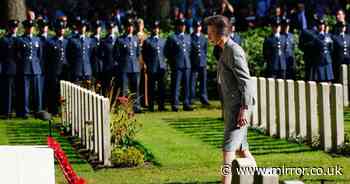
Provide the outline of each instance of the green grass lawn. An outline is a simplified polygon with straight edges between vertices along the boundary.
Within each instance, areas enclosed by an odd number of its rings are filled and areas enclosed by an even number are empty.
[[[144,146],[154,155],[156,161],[160,165],[147,165],[136,168],[110,169],[93,170],[72,148],[66,139],[61,137],[55,131],[54,136],[59,140],[78,174],[87,179],[89,184],[108,184],[131,183],[139,184],[148,183],[159,183],[174,184],[187,183],[191,184],[198,183],[208,184],[213,183],[219,183],[220,177],[220,169],[222,156],[220,147],[223,137],[223,122],[219,119],[220,115],[220,111],[215,109],[201,109],[193,112],[179,112],[147,113],[138,115],[138,119],[143,122],[143,126],[142,131],[138,134],[137,139]],[[265,167],[274,167],[286,165],[284,167],[323,167],[339,165],[343,167],[344,176],[316,176],[312,177],[306,176],[302,178],[306,183],[319,183],[323,179],[330,181],[324,183],[350,183],[350,157],[336,156],[319,151],[313,150],[309,146],[289,143],[285,140],[281,140],[268,137],[251,130],[248,135],[248,140],[251,150],[257,161],[258,166]],[[0,144],[45,144],[48,130],[47,123],[31,119],[27,120],[14,120],[0,121]],[[57,183],[64,184],[64,179],[58,167],[56,168],[56,176]],[[345,117],[349,116],[346,123],[346,131],[350,133],[350,112],[346,112]],[[297,179],[300,177],[295,176],[282,176],[282,179]]]

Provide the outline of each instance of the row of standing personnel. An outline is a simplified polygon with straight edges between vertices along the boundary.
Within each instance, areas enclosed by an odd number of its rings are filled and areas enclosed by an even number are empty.
[[[340,68],[341,64],[350,64],[350,37],[347,33],[347,24],[343,22],[337,22],[331,35],[327,27],[324,17],[317,17],[315,21],[316,25],[311,30],[303,30],[300,35],[298,48],[304,53],[303,58],[305,66],[305,79],[310,81],[325,82],[330,82],[339,80]],[[295,79],[296,69],[297,65],[294,51],[296,44],[293,34],[289,32],[289,18],[272,18],[271,26],[272,28],[272,34],[265,38],[263,46],[263,55],[267,65],[267,77],[285,79]]]
[[[87,22],[82,19],[76,22],[76,31],[65,38],[66,23],[62,21],[56,21],[54,25],[55,36],[51,37],[47,35],[48,22],[43,20],[37,24],[44,30],[42,34],[34,36],[34,28],[36,23],[32,20],[26,20],[22,22],[25,32],[22,36],[17,36],[19,21],[15,20],[9,21],[7,34],[0,41],[1,52],[0,61],[0,69],[1,83],[5,86],[1,96],[1,114],[10,117],[14,108],[18,117],[28,117],[31,111],[37,112],[47,108],[50,113],[57,114],[60,107],[59,80],[67,80],[80,84],[93,80],[102,85],[102,94],[106,95],[111,90],[111,82],[113,78],[118,79],[112,85],[116,85],[121,88],[122,95],[135,94],[134,111],[141,112],[140,101],[140,75],[141,69],[144,65],[148,75],[148,86],[149,110],[154,111],[156,88],[159,96],[158,109],[166,110],[164,106],[166,86],[164,82],[167,72],[171,73],[172,111],[178,111],[180,102],[179,97],[183,89],[183,110],[193,110],[192,105],[195,96],[197,80],[200,80],[200,100],[202,104],[209,105],[206,82],[207,82],[207,38],[201,32],[202,26],[200,20],[195,23],[195,31],[191,36],[185,33],[186,28],[184,19],[179,19],[176,23],[176,32],[165,40],[160,37],[159,21],[155,21],[152,25],[152,35],[145,40],[141,46],[139,40],[134,34],[134,20],[128,18],[125,22],[125,33],[118,37],[114,34],[115,26],[113,22],[106,24],[107,36],[101,39],[100,32],[101,26],[98,20],[93,23],[94,35],[86,36]],[[145,62],[140,64],[139,56]]]

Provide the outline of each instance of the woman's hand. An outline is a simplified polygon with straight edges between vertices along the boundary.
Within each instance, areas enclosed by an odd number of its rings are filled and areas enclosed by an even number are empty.
[[[248,124],[248,108],[244,107],[241,107],[237,118],[237,125],[238,127],[242,127]]]

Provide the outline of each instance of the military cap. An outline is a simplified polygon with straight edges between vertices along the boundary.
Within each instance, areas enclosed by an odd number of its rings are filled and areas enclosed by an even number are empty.
[[[160,23],[157,19],[157,21],[155,21],[151,24],[151,28],[155,29],[153,28],[159,28],[160,27]]]
[[[320,18],[319,16],[316,20],[316,22],[319,26],[320,25],[326,24],[326,21],[324,17],[322,15]]]
[[[24,20],[22,23],[25,28],[32,27],[36,26],[35,25],[35,22],[32,20]]]
[[[97,21],[93,21],[91,25],[93,28],[100,27],[101,27],[101,21],[99,20],[95,20]]]
[[[49,25],[49,21],[46,19],[39,19],[37,22],[38,26],[40,27],[44,27]]]
[[[114,26],[115,28],[115,23],[112,21],[108,21],[106,24],[106,28],[109,29],[113,28]]]
[[[84,26],[88,26],[88,22],[84,19],[79,19],[81,20],[77,20],[76,25],[76,26],[80,27]]]
[[[345,22],[340,22],[338,21],[335,26],[338,27],[346,27],[347,26]]]
[[[8,26],[11,27],[18,27],[19,23],[19,21],[15,19],[10,20],[8,22]]]
[[[194,25],[194,27],[198,27],[202,26],[202,21],[198,20],[194,21],[193,27]]]
[[[55,30],[64,29],[66,26],[65,22],[61,20],[57,20],[54,25],[54,28]]]
[[[178,26],[187,24],[186,23],[186,22],[184,18],[180,18],[182,19],[178,19],[176,22],[177,27]]]
[[[125,21],[124,25],[126,26],[124,27],[134,26],[134,20],[130,18],[127,18]]]

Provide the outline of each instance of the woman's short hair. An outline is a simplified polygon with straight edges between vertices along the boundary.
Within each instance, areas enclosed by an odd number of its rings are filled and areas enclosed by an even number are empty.
[[[230,33],[231,24],[228,18],[224,16],[220,15],[216,15],[208,17],[204,20],[205,25],[210,26],[212,26],[216,28],[216,31],[218,35],[223,36],[228,36]]]

